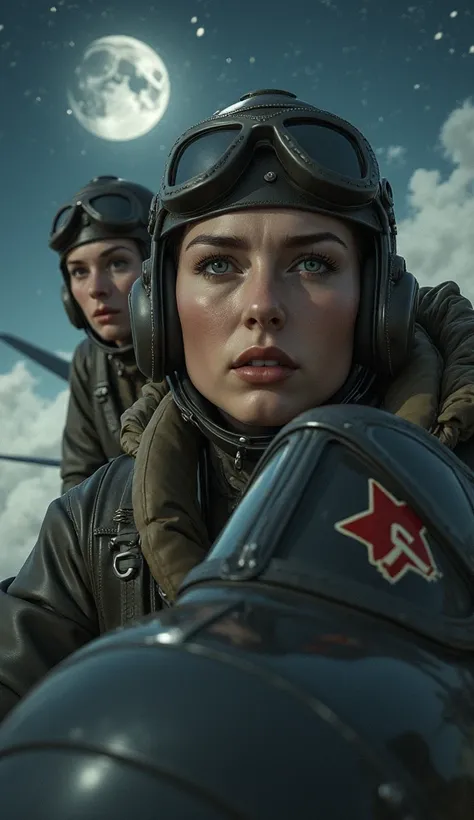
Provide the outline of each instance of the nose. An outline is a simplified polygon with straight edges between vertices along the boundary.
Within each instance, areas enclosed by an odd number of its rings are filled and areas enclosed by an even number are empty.
[[[110,287],[109,279],[106,273],[94,267],[90,272],[88,279],[89,295],[92,299],[97,299],[102,298],[109,293]]]
[[[249,278],[244,289],[245,295],[245,305],[243,313],[243,321],[246,327],[250,329],[260,328],[265,331],[275,331],[280,330],[284,327],[286,320],[286,310],[282,301],[279,287],[272,272],[266,271],[257,273]]]

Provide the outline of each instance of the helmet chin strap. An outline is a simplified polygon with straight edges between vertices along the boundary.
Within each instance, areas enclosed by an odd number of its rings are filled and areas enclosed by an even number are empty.
[[[376,375],[367,368],[354,363],[345,382],[339,390],[325,403],[326,405],[345,404],[358,404],[363,402],[367,403],[368,398],[371,393],[373,394],[376,380]]]
[[[198,392],[186,373],[182,375],[176,373],[166,378],[174,400],[184,420],[194,424],[205,437],[226,453],[234,457],[236,470],[241,470],[245,460],[257,462],[281,428],[266,428],[268,432],[252,435],[250,425],[248,433],[233,430],[226,423],[224,417],[219,415],[216,407]],[[376,377],[365,368],[355,364],[345,383],[340,389],[326,404],[356,404],[368,399],[369,395],[373,390]]]

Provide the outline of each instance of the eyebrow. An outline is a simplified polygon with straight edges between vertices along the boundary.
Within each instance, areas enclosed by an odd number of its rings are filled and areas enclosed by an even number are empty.
[[[106,249],[99,254],[99,258],[101,259],[110,255],[115,251],[120,250],[130,251],[131,249],[125,246],[116,245]],[[83,260],[74,258],[75,259],[69,259],[66,264],[70,265],[85,264]]]
[[[214,247],[240,249],[245,250],[249,250],[249,243],[243,238],[233,235],[200,234],[188,243],[186,250],[195,245],[202,244],[209,245]],[[282,242],[283,247],[288,249],[316,244],[326,241],[330,241],[338,243],[347,249],[348,247],[344,241],[336,234],[327,231],[308,234],[294,235],[289,235],[284,238]]]

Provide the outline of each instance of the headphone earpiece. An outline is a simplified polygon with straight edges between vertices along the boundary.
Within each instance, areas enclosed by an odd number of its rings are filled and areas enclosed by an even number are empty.
[[[374,319],[377,301],[376,296],[377,283],[376,268],[376,259],[374,254],[370,254],[360,272],[360,296],[354,338],[354,358],[356,363],[367,367],[371,370],[375,370],[374,353],[375,346],[374,333]]]
[[[374,251],[368,258],[361,273],[361,291],[354,343],[355,361],[380,375],[393,376],[397,374],[407,361],[414,339],[415,322],[419,287],[416,279],[406,269],[404,257],[396,256],[390,260],[387,239],[374,243]]]
[[[378,346],[380,362],[384,372],[395,375],[401,370],[409,357],[414,340],[416,314],[418,302],[419,284],[413,275],[406,270],[406,264],[403,257],[395,256],[393,260],[392,273],[388,290],[383,320],[383,331],[385,342],[380,338]]]
[[[63,305],[69,320],[74,327],[80,330],[86,329],[86,323],[83,315],[67,286],[64,283],[61,288],[61,297]]]
[[[163,254],[160,274],[161,286],[161,298],[162,312],[161,333],[163,356],[163,376],[182,372],[185,367],[185,358],[181,324],[179,318],[176,296],[176,286],[177,276],[176,265],[172,253],[166,247],[166,243],[163,243]]]
[[[181,370],[184,364],[184,354],[181,329],[176,304],[176,269],[171,254],[167,252],[166,240],[159,243],[152,242],[151,257],[143,263],[141,278],[134,283],[129,295],[129,306],[132,336],[137,365],[142,373],[154,382],[159,382],[176,370]]]
[[[148,378],[153,379],[153,358],[152,354],[153,344],[153,332],[150,305],[150,298],[147,292],[147,284],[149,277],[150,259],[143,261],[142,268],[142,276],[134,282],[128,297],[131,332],[137,367]]]

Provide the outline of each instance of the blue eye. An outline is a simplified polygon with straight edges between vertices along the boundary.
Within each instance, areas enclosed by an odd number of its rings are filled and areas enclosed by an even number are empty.
[[[324,277],[337,270],[338,266],[332,259],[323,254],[319,255],[313,255],[304,257],[295,263],[294,269],[306,276],[311,277]]]
[[[323,267],[323,269],[327,267],[322,260],[310,258],[302,260],[299,264],[303,264],[305,272],[310,273],[319,273]]]
[[[127,260],[121,259],[115,259],[110,262],[110,267],[114,270],[123,270],[127,268],[128,264]]]
[[[234,266],[232,262],[229,258],[222,256],[216,256],[212,257],[208,256],[198,262],[195,266],[195,272],[209,278],[219,278],[234,271]]]
[[[223,258],[210,261],[206,266],[206,271],[212,274],[221,275],[229,272],[230,267],[230,262]]]

